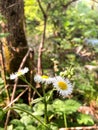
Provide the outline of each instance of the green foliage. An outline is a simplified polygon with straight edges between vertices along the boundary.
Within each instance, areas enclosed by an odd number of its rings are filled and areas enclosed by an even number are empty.
[[[82,125],[86,125],[91,126],[89,125],[94,125],[94,122],[90,115],[83,114],[79,114],[77,118],[77,122]]]
[[[26,29],[27,29],[27,33],[30,35],[31,33],[31,35],[36,34],[40,34],[40,30],[42,33],[42,28],[43,30],[42,26],[43,22],[42,21],[42,15],[38,6],[38,4],[36,0],[31,1],[33,0],[25,0],[24,3],[25,1],[25,5],[24,9],[25,9],[26,23],[28,25]]]
[[[26,125],[32,125],[33,121],[31,117],[27,115],[28,116],[24,116],[21,118],[21,122],[22,122]]]
[[[34,128],[35,129],[34,125],[35,127],[38,123],[36,119],[40,120],[42,120],[40,118],[38,119],[38,117],[34,118],[32,117],[36,117],[32,115],[32,109],[29,105],[23,104],[16,104],[13,109],[15,109],[15,111],[19,114],[20,118],[21,119],[15,119],[11,120],[10,124],[12,124],[8,127],[11,127],[12,125],[12,129],[15,128],[13,129],[17,129],[15,130],[22,128],[20,129],[24,129],[28,130],[28,128],[32,128],[33,129]]]
[[[30,116],[26,116],[24,115],[20,120],[16,119],[14,119],[10,122],[11,126],[10,124],[11,127],[12,125],[15,130],[21,129],[25,130],[24,129],[26,130],[33,129],[35,130],[36,129],[33,125],[32,127],[33,122],[32,118]]]
[[[3,21],[4,23],[5,21],[4,17],[0,14],[0,39],[4,37],[6,37],[10,34],[8,33],[3,33],[2,30],[2,26],[1,26]]]
[[[57,0],[55,3],[55,0],[50,1],[46,2],[46,0],[45,0],[41,2],[41,3],[45,11],[48,5],[49,4],[50,4],[49,9],[47,15],[48,15],[47,28],[47,34],[48,38],[52,38],[51,42],[53,42],[53,40],[60,43],[61,47],[63,47],[63,49],[66,45],[66,43],[68,47],[71,39],[71,42],[76,42],[81,43],[83,38],[88,37],[93,37],[97,38],[98,32],[97,18],[98,16],[96,12],[96,10],[91,10],[91,9],[86,2],[83,2],[81,1],[76,4],[68,6],[70,7],[68,8],[64,8],[64,4],[65,6],[69,0],[67,1],[61,1]],[[27,0],[25,0],[25,12],[27,23],[27,31],[29,34],[29,36],[34,34],[34,35],[38,34],[42,34],[43,30],[43,18],[42,13],[38,5],[37,1]]]
[[[40,103],[35,104],[33,108],[34,112],[33,114],[36,115],[44,115],[44,103],[40,102]]]
[[[0,76],[0,89],[4,87],[4,81]]]
[[[52,102],[54,103],[48,103],[47,106],[47,112],[50,124],[49,122],[49,128],[53,129],[51,130],[55,130],[59,127],[63,125],[63,118],[62,118],[64,114],[68,115],[73,114],[77,111],[81,104],[74,100],[70,99],[64,100],[57,99]],[[44,103],[43,103],[39,101],[39,103],[36,103],[33,107],[33,109],[31,109],[31,107],[25,104],[16,104],[15,106],[15,110],[17,111],[21,118],[20,117],[20,121],[19,119],[14,119],[9,123],[14,127],[12,128],[17,129],[21,127],[21,128],[25,128],[27,130],[28,126],[31,127],[32,127],[32,123],[34,127],[37,124],[39,124],[38,127],[37,127],[33,129],[37,129],[36,130],[40,128],[41,129],[43,129],[44,126],[40,125],[37,121],[31,117],[32,116],[27,114],[31,113],[35,116],[42,121],[44,120],[43,117],[44,113],[45,115],[44,107]],[[55,121],[56,121],[55,124],[52,120],[53,117],[56,118]],[[58,119],[60,122],[60,119],[62,123],[59,122],[58,126],[56,123],[57,121],[58,123]],[[57,118],[54,116],[57,115],[58,115]],[[17,109],[18,108],[20,109]]]
[[[32,112],[32,110],[31,106],[27,106],[29,105],[22,103],[20,104],[15,104],[15,107],[18,107],[22,109],[27,111]],[[28,114],[23,111],[16,109],[16,112],[22,117],[24,116],[22,115],[26,115]]]
[[[24,125],[21,121],[17,119],[13,119],[10,123],[15,126],[17,127],[18,126],[24,126]]]
[[[96,91],[97,93],[96,89],[95,85],[96,86],[94,82],[95,79],[94,74],[96,72],[88,72],[88,70],[85,70],[82,66],[78,66],[76,69],[74,78],[75,86],[76,90],[75,93],[80,93],[81,96],[82,94],[82,102],[83,100],[83,96],[84,98],[84,99],[88,101],[88,102],[93,99],[96,99],[96,93],[97,95]]]
[[[0,107],[0,123],[2,121],[5,115],[5,113]]]
[[[57,99],[53,102],[53,104],[54,112],[59,113],[63,113],[64,114],[65,113],[67,115],[71,114],[77,111],[81,104],[74,100],[70,99],[64,101]]]
[[[10,33],[0,33],[0,38],[7,37],[9,34]]]
[[[26,128],[26,130],[36,130],[36,127],[35,127],[31,125],[27,125]]]
[[[4,129],[4,125],[6,116],[6,112],[0,107],[0,130],[2,130],[3,127]]]

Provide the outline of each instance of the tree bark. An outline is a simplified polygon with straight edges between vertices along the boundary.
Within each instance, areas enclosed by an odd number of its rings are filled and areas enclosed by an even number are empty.
[[[4,33],[8,32],[9,34],[9,36],[5,39],[7,40],[3,39],[3,48],[5,59],[5,64],[6,70],[9,74],[10,73],[17,71],[21,62],[23,58],[27,52],[28,51],[28,47],[26,38],[24,30],[24,7],[23,0],[0,0],[0,8],[1,14],[5,17],[6,21],[6,24],[3,23],[2,25],[2,29]]]

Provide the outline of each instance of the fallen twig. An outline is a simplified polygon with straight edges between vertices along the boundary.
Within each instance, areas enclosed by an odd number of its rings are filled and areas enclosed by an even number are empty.
[[[16,90],[18,82],[18,76],[15,80],[15,82],[12,94],[11,101],[12,102],[13,102],[15,95]],[[29,49],[23,59],[18,70],[19,71],[24,65],[28,56],[29,56],[30,52],[31,49]],[[9,118],[11,110],[9,110],[7,114],[7,117],[5,123],[5,130],[7,130],[7,125],[9,121]]]
[[[59,130],[98,130],[98,126],[96,125],[92,126],[89,126],[77,127],[64,128],[60,128]]]
[[[22,92],[11,102],[5,107],[2,109],[4,110],[8,108],[9,107],[19,99],[28,89],[30,87],[27,88]]]

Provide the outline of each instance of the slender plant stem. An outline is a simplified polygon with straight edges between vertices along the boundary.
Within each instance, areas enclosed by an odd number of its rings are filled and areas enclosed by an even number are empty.
[[[47,110],[47,106],[46,95],[45,90],[45,86],[44,85],[42,86],[43,90],[44,101],[44,105],[45,113],[44,116],[46,125],[48,123]]]
[[[47,99],[46,101],[48,102],[48,101],[52,96],[52,94],[54,90],[53,88],[50,93],[50,95]]]
[[[30,112],[18,107],[12,107],[8,109],[16,109],[26,113],[33,117],[35,119],[44,126],[49,129],[48,126],[35,116]]]
[[[39,97],[43,97],[41,95],[36,88],[37,87],[34,87],[27,81],[25,77],[21,76],[21,79],[26,83],[36,92]]]
[[[63,113],[64,117],[64,123],[66,129],[67,127],[67,122],[66,115],[67,114]]]

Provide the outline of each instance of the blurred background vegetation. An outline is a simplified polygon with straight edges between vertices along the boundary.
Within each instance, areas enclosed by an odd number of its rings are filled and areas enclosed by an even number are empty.
[[[75,93],[81,92],[82,97],[83,99],[83,95],[85,96],[86,100],[92,100],[90,99],[98,100],[97,92],[98,88],[98,54],[97,56],[98,50],[98,41],[96,41],[98,38],[98,18],[97,20],[98,15],[97,10],[98,12],[98,3],[91,0],[81,0],[74,2],[71,4],[67,6],[68,1],[59,0],[57,1],[51,0],[47,1],[45,0],[41,2],[41,3],[45,11],[47,7],[47,5],[49,5],[49,9],[47,13],[48,20],[47,21],[46,37],[44,46],[45,50],[43,54],[43,69],[46,74],[48,73],[52,73],[53,74],[53,72],[58,75],[59,74],[69,78],[74,82],[75,89]],[[37,59],[37,48],[38,48],[42,33],[43,33],[43,25],[44,27],[42,13],[39,8],[38,3],[34,0],[25,0],[25,9],[26,25],[26,29],[27,37],[29,45],[33,47],[35,50],[35,63]],[[51,71],[52,68],[52,72]]]

